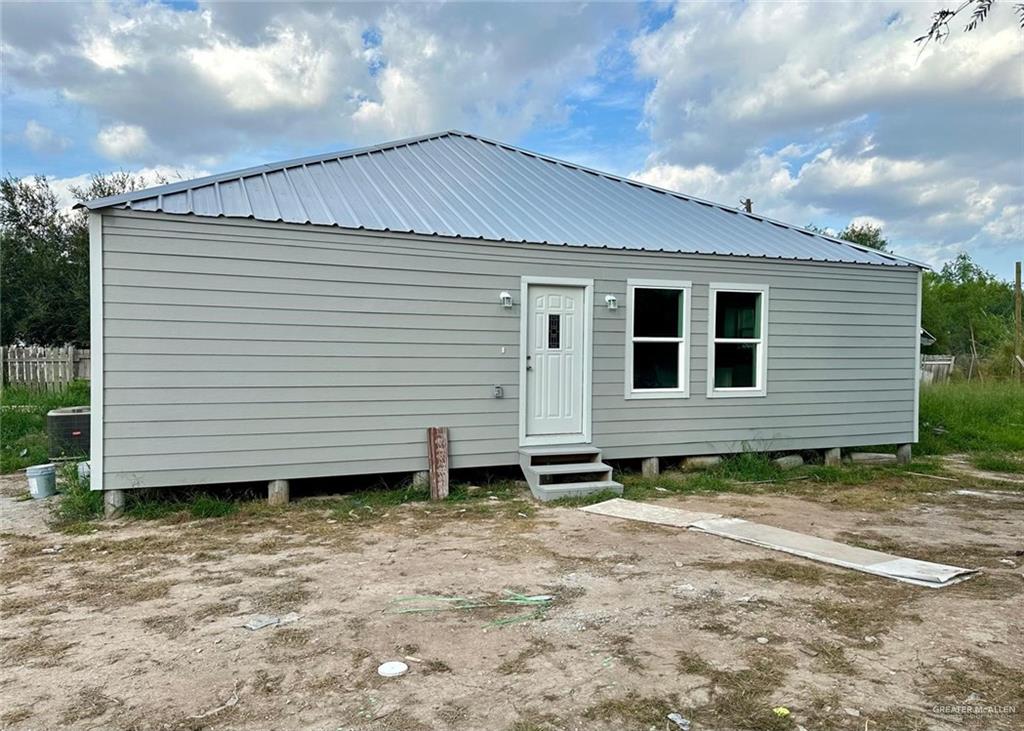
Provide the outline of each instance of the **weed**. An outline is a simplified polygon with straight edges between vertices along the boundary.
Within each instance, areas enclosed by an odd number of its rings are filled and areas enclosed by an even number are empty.
[[[103,494],[99,491],[91,490],[88,478],[79,477],[76,464],[65,464],[60,471],[59,491],[62,499],[54,502],[53,511],[55,527],[65,532],[84,532],[93,529],[89,522],[101,517],[103,512]]]

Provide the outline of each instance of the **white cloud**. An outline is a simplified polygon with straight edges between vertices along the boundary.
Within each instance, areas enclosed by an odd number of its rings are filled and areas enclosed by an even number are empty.
[[[854,220],[883,221],[886,235],[909,252],[936,262],[967,248],[975,252],[1021,235],[1019,202],[1024,196],[1024,148],[1019,130],[1024,122],[1024,45],[1011,8],[996,6],[986,23],[973,33],[955,33],[947,43],[922,49],[911,41],[927,26],[932,8],[922,3],[889,1],[867,5],[855,2],[805,3],[679,4],[671,21],[634,41],[637,69],[655,84],[645,104],[645,121],[654,149],[637,177],[734,205],[739,197],[753,197],[757,211],[802,225],[808,222],[841,224]]]
[[[177,167],[164,165],[127,170],[132,174],[142,179],[146,187],[150,187],[180,180],[187,180],[210,175],[209,171],[199,168],[189,166]],[[70,209],[78,202],[71,189],[83,189],[88,187],[93,176],[90,172],[82,175],[49,179],[50,186],[56,195],[62,208]]]
[[[139,125],[123,124],[115,124],[103,128],[98,132],[96,142],[98,150],[108,158],[116,161],[137,159],[143,157],[152,146],[145,129]]]
[[[38,153],[50,154],[64,152],[71,144],[71,139],[58,134],[53,130],[31,118],[26,124],[23,133],[24,140],[32,150]]]
[[[632,6],[547,4],[515,5],[432,4],[376,5],[214,3],[195,10],[174,9],[158,3],[129,3],[112,5],[78,5],[79,13],[58,13],[51,21],[42,6],[18,6],[6,13],[3,31],[9,84],[30,90],[56,90],[66,99],[98,116],[102,128],[98,147],[112,157],[153,163],[168,159],[202,160],[289,141],[304,146],[376,142],[387,138],[460,127],[499,137],[514,137],[534,125],[564,122],[570,108],[563,100],[597,73],[601,51],[616,40],[615,29],[635,23],[640,12]]]

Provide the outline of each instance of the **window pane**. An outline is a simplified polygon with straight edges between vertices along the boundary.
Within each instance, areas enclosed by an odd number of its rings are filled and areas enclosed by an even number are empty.
[[[677,343],[668,343],[634,342],[633,347],[633,387],[637,389],[666,389],[679,388],[679,350],[681,346]]]
[[[761,302],[761,294],[749,292],[716,292],[716,325],[715,336],[719,338],[760,338]]]
[[[683,320],[684,292],[680,290],[650,289],[635,288],[634,293],[634,307],[633,320],[635,337],[683,337]]]
[[[560,348],[560,315],[556,314],[549,314],[548,319],[548,349],[556,350]]]
[[[716,388],[740,388],[756,386],[756,350],[760,345],[751,343],[717,343],[715,347],[715,361],[714,384]]]

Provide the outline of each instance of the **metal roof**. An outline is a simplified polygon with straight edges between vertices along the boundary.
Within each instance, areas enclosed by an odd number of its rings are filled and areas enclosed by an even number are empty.
[[[230,217],[489,240],[671,252],[884,265],[922,265],[898,256],[880,252],[738,210],[558,160],[464,132],[450,131],[370,147],[280,162],[93,200],[84,205],[91,210],[117,206],[138,211]]]

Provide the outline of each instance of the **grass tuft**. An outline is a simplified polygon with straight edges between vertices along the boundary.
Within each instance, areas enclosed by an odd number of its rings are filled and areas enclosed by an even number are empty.
[[[72,533],[87,532],[93,528],[90,522],[103,516],[103,497],[101,492],[91,490],[88,478],[79,477],[76,463],[70,463],[61,466],[59,470],[58,490],[61,495],[60,500],[53,503],[53,514],[55,527],[65,532]]]

